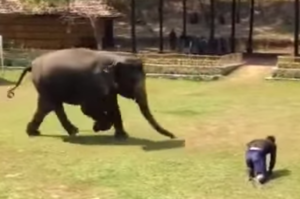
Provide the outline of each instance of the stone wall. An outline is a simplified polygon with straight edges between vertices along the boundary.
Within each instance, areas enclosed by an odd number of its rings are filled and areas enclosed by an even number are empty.
[[[9,48],[27,48],[50,49],[59,49],[69,47],[95,47],[96,45],[94,37],[92,28],[88,19],[76,19],[76,25],[68,24],[62,20],[59,16],[55,15],[41,15],[43,16],[21,15],[17,16],[13,15],[0,15],[0,33],[3,37],[4,43],[4,47]],[[102,23],[102,20],[99,21],[100,28]]]

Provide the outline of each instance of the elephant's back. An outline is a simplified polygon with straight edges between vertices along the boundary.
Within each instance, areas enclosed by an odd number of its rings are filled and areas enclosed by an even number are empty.
[[[67,49],[55,51],[51,53],[45,55],[39,58],[43,61],[41,66],[42,67],[44,72],[55,70],[87,70],[96,60],[97,59],[95,51],[87,49],[83,49],[79,48],[77,49]]]
[[[91,73],[89,69],[95,58],[93,55],[93,51],[67,49],[53,52],[40,57],[33,61],[32,74],[33,81],[39,93],[50,96],[56,100],[65,102],[71,104],[79,104],[83,97],[84,93],[93,92],[91,87],[89,87],[91,79],[90,77]]]

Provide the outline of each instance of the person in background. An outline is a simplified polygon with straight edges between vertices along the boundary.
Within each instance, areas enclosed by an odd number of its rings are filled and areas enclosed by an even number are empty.
[[[176,51],[177,41],[177,36],[173,28],[169,34],[169,41],[170,49],[174,51],[175,49]]]

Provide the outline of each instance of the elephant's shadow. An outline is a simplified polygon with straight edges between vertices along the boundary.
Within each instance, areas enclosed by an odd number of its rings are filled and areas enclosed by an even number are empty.
[[[131,146],[141,146],[144,151],[150,151],[163,150],[170,149],[181,148],[185,146],[185,140],[171,140],[157,141],[153,141],[148,139],[144,139],[132,137],[130,137],[126,140],[122,141],[119,141],[115,140],[114,136],[110,135],[79,135],[75,137],[71,137],[63,135],[42,135],[40,136],[45,137],[60,138],[65,142],[73,144],[90,145],[104,145]]]

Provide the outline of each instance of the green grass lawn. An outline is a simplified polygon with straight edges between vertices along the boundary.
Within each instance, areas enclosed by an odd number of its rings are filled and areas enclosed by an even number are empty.
[[[200,82],[148,79],[147,83],[150,105],[156,118],[163,126],[176,134],[179,139],[171,140],[155,132],[142,116],[134,102],[120,97],[120,104],[125,126],[131,137],[126,143],[113,142],[113,130],[96,134],[92,132],[92,121],[81,114],[78,107],[66,106],[68,117],[82,130],[77,138],[69,138],[52,112],[46,119],[41,128],[43,136],[30,139],[25,132],[25,126],[31,118],[35,108],[36,94],[27,76],[26,81],[17,89],[14,99],[6,99],[7,85],[0,85],[0,130],[0,198],[11,199],[113,199],[267,199],[298,199],[300,194],[300,158],[298,153],[300,149],[300,84],[296,82],[276,82],[263,80],[263,76],[256,78],[245,78],[231,77],[215,82]],[[253,138],[264,137],[269,134],[276,135],[278,140],[278,162],[276,166],[278,178],[271,181],[261,189],[255,188],[246,181],[244,161],[245,143]],[[8,79],[16,80],[21,71],[5,73]]]

